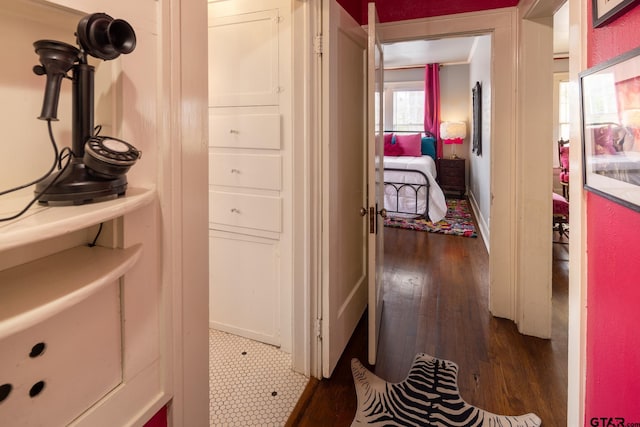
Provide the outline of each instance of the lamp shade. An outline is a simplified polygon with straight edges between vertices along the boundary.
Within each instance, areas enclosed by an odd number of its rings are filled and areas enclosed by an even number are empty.
[[[466,123],[458,121],[459,122],[450,121],[452,122],[442,122],[440,126],[440,136],[445,144],[462,144],[463,140],[466,136]]]

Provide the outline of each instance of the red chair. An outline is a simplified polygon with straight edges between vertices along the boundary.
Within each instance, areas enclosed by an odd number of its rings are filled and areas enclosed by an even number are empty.
[[[569,204],[568,200],[564,197],[556,193],[553,193],[553,229],[558,231],[560,239],[563,236],[568,238],[568,234],[569,214]]]
[[[558,142],[558,150],[560,170],[559,178],[562,189],[563,197],[568,200],[569,196],[569,142],[561,139]]]

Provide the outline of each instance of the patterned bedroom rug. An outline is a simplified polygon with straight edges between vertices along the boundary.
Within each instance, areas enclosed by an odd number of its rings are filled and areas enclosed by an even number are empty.
[[[497,415],[471,405],[464,401],[459,393],[457,382],[458,366],[453,362],[442,359],[438,359],[420,352],[416,357],[405,380],[399,383],[389,383],[372,373],[356,359],[352,359],[352,369],[357,397],[357,410],[352,426],[372,425],[379,426],[434,426],[449,427],[460,426],[471,427],[490,426],[537,427],[541,425],[541,419],[534,413],[516,416]]]
[[[400,228],[430,232],[476,238],[477,234],[473,221],[468,201],[464,199],[447,199],[447,212],[445,218],[434,224],[430,221],[420,218],[416,219],[390,216],[385,219],[385,226],[389,227]]]

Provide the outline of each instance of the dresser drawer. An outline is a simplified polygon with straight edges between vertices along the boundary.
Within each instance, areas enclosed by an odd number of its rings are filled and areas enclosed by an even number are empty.
[[[464,174],[464,170],[465,169],[456,167],[454,168],[449,167],[445,167],[440,169],[440,176],[443,177],[455,177],[460,176]]]
[[[441,179],[441,186],[447,186],[464,187],[465,183],[465,178],[464,176],[452,175],[443,175]]]
[[[281,218],[282,202],[280,197],[233,193],[217,191],[211,191],[209,199],[209,218],[211,223],[215,223],[275,232],[281,232]]]
[[[234,154],[226,154],[210,153],[209,158],[209,183],[212,185],[218,185],[279,191],[281,188],[281,170],[282,164],[280,155],[256,155]]]
[[[276,150],[281,148],[280,121],[280,114],[252,114],[220,115],[214,114],[210,109],[209,122],[209,147],[231,148],[262,149],[272,149]]]
[[[465,163],[463,159],[439,159],[441,173],[460,173],[465,167]]]

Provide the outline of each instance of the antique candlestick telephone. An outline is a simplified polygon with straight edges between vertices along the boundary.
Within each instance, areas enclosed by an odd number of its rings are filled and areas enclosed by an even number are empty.
[[[124,195],[127,187],[126,173],[141,155],[131,144],[119,139],[95,134],[94,123],[94,67],[87,63],[87,54],[103,60],[111,60],[133,51],[136,45],[135,31],[126,21],[113,18],[103,12],[85,16],[79,22],[76,35],[80,49],[63,42],[51,40],[39,40],[34,43],[35,51],[39,56],[41,65],[35,65],[34,72],[38,75],[46,75],[46,85],[42,111],[38,119],[50,122],[58,120],[57,111],[61,85],[64,77],[72,79],[72,158],[67,166],[36,185],[35,194],[40,203],[57,202],[71,202],[79,204],[114,195]],[[72,69],[72,77],[66,75]]]

